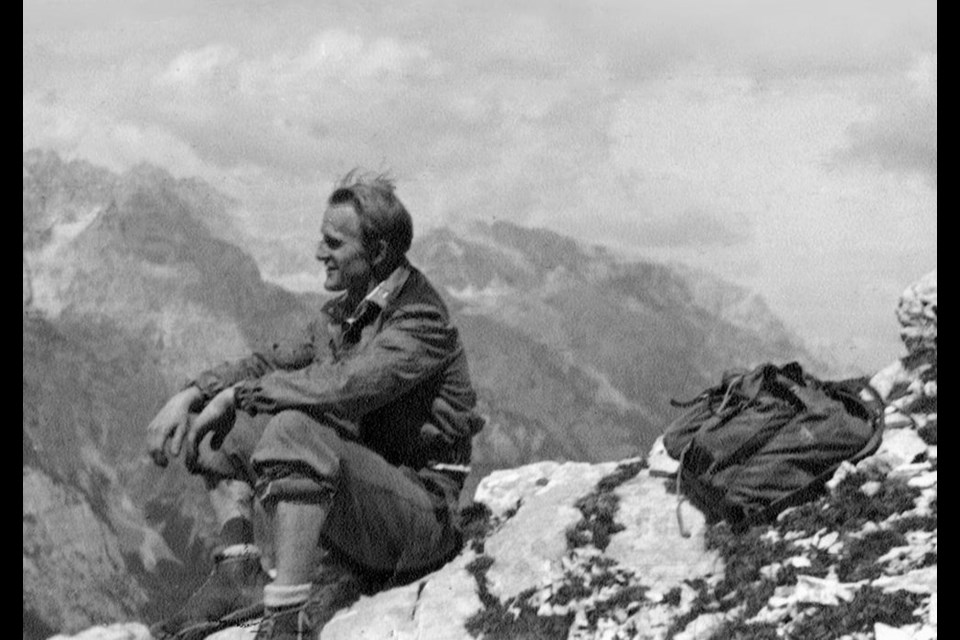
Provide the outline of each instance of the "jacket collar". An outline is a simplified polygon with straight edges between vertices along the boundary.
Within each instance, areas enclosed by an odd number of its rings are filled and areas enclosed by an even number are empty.
[[[410,275],[410,264],[404,259],[403,263],[394,270],[387,278],[382,281],[372,290],[367,295],[358,306],[358,310],[366,304],[372,304],[378,306],[381,311],[395,298],[398,291],[403,287]]]
[[[389,276],[375,286],[351,312],[345,308],[346,294],[342,295],[332,300],[324,306],[325,312],[335,321],[349,328],[366,318],[374,316],[387,307],[401,289],[408,279],[411,273],[411,266],[405,258],[401,265],[396,268]]]

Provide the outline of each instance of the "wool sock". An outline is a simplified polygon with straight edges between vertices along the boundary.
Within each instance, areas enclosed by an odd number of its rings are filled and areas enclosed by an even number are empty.
[[[312,585],[308,583],[295,585],[281,585],[269,584],[264,587],[264,603],[265,607],[272,609],[288,608],[300,605],[306,602],[310,593]]]

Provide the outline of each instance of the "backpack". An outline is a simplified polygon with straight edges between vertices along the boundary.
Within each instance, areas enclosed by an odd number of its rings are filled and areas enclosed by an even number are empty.
[[[792,362],[782,367],[767,363],[750,371],[734,370],[724,373],[720,385],[707,389],[689,402],[670,401],[672,405],[687,409],[668,426],[662,439],[668,455],[681,462],[677,477],[679,495],[681,491],[707,515],[709,521],[727,520],[736,532],[772,519],[782,510],[815,498],[843,461],[857,462],[876,451],[882,439],[884,407],[879,395],[864,380],[822,381],[804,371],[798,363]],[[874,397],[871,401],[863,400],[862,391]]]

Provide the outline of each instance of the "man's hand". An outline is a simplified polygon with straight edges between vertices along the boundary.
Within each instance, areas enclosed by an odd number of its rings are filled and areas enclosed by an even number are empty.
[[[179,455],[183,439],[186,435],[189,423],[189,413],[202,399],[202,393],[197,387],[191,386],[171,397],[150,423],[147,428],[148,450],[155,464],[164,468],[168,463],[167,444],[170,444],[170,454],[174,457]]]
[[[185,461],[186,466],[190,471],[196,468],[199,455],[199,445],[207,434],[212,432],[211,447],[218,450],[233,427],[236,413],[234,387],[229,387],[221,392],[212,399],[195,419],[191,420],[187,430]]]

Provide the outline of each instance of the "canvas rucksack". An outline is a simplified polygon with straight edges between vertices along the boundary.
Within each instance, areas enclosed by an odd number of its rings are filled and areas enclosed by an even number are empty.
[[[767,363],[749,371],[727,371],[719,385],[706,390],[689,402],[672,402],[676,406],[686,407],[686,411],[668,426],[662,439],[667,452],[681,463],[678,473],[678,488],[713,521],[727,520],[737,531],[771,519],[784,509],[814,498],[843,461],[855,462],[875,452],[882,439],[884,407],[879,397],[863,380],[822,381],[803,371],[797,362],[780,367]],[[862,393],[873,396],[874,400],[863,400]]]

